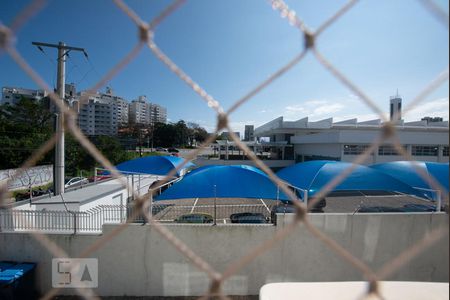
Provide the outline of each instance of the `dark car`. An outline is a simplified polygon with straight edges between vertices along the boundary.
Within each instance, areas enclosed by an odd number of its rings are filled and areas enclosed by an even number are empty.
[[[405,212],[405,210],[401,208],[390,207],[380,206],[376,206],[370,207],[362,206],[355,211],[358,213],[381,213],[385,212],[390,213],[401,212]]]
[[[15,197],[15,200],[18,201],[25,200],[31,198],[31,196],[29,192],[20,192],[22,193],[17,193]]]
[[[402,207],[403,211],[408,212],[432,212],[436,211],[436,207],[435,205],[419,204],[407,204]]]
[[[177,149],[172,147],[170,148],[169,149],[168,147],[167,152],[172,153],[177,153],[181,152]]]
[[[281,202],[273,206],[271,210],[271,219],[272,223],[276,225],[277,219],[276,215],[277,213],[281,214],[292,213],[296,213],[297,209],[292,203],[291,201],[284,201],[286,202]]]
[[[230,215],[231,224],[232,223],[251,224],[264,224],[268,222],[267,218],[263,215],[264,214],[259,213],[243,212],[245,213],[237,213]]]
[[[213,223],[213,218],[211,215],[203,213],[192,213],[188,214],[182,215],[175,219],[174,222],[179,223],[199,224],[206,224]]]

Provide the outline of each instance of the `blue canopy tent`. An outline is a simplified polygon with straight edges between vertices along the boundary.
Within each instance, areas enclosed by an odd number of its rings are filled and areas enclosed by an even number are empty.
[[[391,162],[373,165],[372,164],[371,168],[389,175],[409,185],[414,188],[435,190],[424,178],[422,178],[416,171],[416,166],[426,174],[430,175],[445,189],[442,193],[449,193],[449,163],[420,162],[413,163],[408,161],[397,161],[395,162]],[[432,199],[436,199],[436,192],[423,190],[426,196]]]
[[[239,165],[237,166],[206,166],[193,170],[182,179],[164,192],[155,199],[156,201],[163,200],[183,199],[194,198],[251,198],[272,199],[289,200],[285,194],[278,190],[277,186],[273,183],[265,173],[258,169],[250,166]]]
[[[312,196],[324,187],[325,185],[352,165],[351,163],[331,161],[308,161],[310,162],[299,163],[281,170],[276,174],[282,179],[294,186],[303,189],[308,190],[308,195]],[[365,166],[358,165],[351,174],[333,189],[333,191],[377,191],[398,192],[415,195],[423,197],[423,192],[415,190],[405,183],[386,174]]]
[[[126,173],[148,174],[157,175],[166,175],[180,165],[185,161],[183,158],[172,156],[148,156],[144,157],[138,158],[121,163],[116,166],[119,172]],[[189,162],[182,168],[185,169],[195,166],[193,163]],[[179,177],[181,169],[177,173]]]

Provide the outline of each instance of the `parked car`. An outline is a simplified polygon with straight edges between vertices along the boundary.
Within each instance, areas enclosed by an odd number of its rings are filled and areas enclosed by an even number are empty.
[[[72,178],[66,178],[65,181],[65,188],[80,186],[84,185],[89,183],[88,179],[84,177],[74,177]]]
[[[252,224],[261,224],[268,223],[268,218],[266,218],[263,214],[259,213],[243,212],[245,213],[237,213],[230,215],[230,217],[231,223]]]
[[[24,200],[31,198],[31,196],[29,192],[20,192],[22,193],[17,193],[15,196],[15,201],[19,201]]]
[[[172,147],[170,148],[169,149],[168,147],[167,152],[172,153],[177,153],[181,152],[177,149]]]
[[[276,214],[279,213],[285,214],[288,213],[296,213],[297,209],[292,203],[291,201],[279,201],[281,202],[277,204],[272,207],[271,212],[271,219],[272,223],[276,225],[277,219]]]
[[[158,147],[154,150],[156,150],[156,152],[167,152],[167,149],[160,147]]]
[[[192,213],[188,214],[182,215],[175,219],[174,222],[179,223],[201,224],[203,224],[213,223],[213,216],[210,215],[205,213]]]
[[[109,179],[114,178],[110,175],[99,175],[97,176],[92,176],[88,178],[88,181],[91,182],[96,182]]]
[[[434,205],[428,204],[430,205],[424,204],[407,204],[403,206],[402,210],[406,212],[432,212],[436,211],[436,206]]]

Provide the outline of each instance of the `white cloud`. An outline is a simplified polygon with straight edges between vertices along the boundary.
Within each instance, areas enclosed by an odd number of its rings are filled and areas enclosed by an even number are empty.
[[[321,118],[330,117],[344,109],[345,105],[336,101],[322,100],[310,100],[301,104],[289,105],[285,107],[285,111],[284,115],[288,118],[292,117],[299,118],[303,116],[307,116],[311,118]]]
[[[336,103],[328,105],[328,104],[320,106],[314,109],[313,112],[312,116],[319,116],[328,115],[339,112],[344,108],[344,105],[339,103]]]
[[[355,95],[349,95],[347,99],[327,100],[312,100],[304,102],[300,104],[294,104],[286,106],[284,110],[284,115],[287,120],[296,120],[305,117],[309,117],[311,121],[323,119],[332,117],[335,122],[356,118],[360,121],[366,121],[376,119],[380,119],[380,116],[375,113]],[[403,118],[407,121],[416,121],[426,116],[441,117],[445,120],[449,120],[449,98],[446,97],[437,99],[419,104],[411,110],[404,114]],[[380,108],[386,108],[384,115],[386,119],[390,117],[387,111],[388,106]],[[408,106],[404,104],[405,109]]]
[[[426,102],[420,103],[415,107],[411,110],[405,112],[403,118],[408,121],[416,121],[426,116],[435,117],[441,117],[445,120],[449,120],[449,97],[444,97],[446,98],[442,98]]]

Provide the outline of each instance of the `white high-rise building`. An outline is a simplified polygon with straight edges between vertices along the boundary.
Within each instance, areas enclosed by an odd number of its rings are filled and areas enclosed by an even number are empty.
[[[76,107],[79,113],[78,116],[78,124],[81,130],[87,135],[106,135],[110,136],[117,135],[118,129],[118,105],[116,100],[103,96],[106,94],[93,94],[88,96],[88,101],[82,105],[80,105],[80,98],[88,95],[83,92],[79,94],[78,99],[72,102],[72,106]]]
[[[129,107],[129,120],[130,124],[142,124],[146,125],[153,124],[158,122],[163,123],[167,123],[167,109],[159,105],[148,102],[146,96],[141,96],[137,99],[132,101]]]
[[[167,123],[167,110],[166,108],[159,105],[150,103],[150,123]]]
[[[128,125],[129,119],[129,110],[128,105],[129,107],[129,102],[123,98],[119,96],[113,94],[113,90],[109,87],[107,87],[105,93],[98,93],[99,98],[100,98],[106,102],[114,103],[116,107],[117,121],[119,127],[124,127]]]
[[[46,91],[42,90],[27,89],[14,87],[3,87],[2,90],[2,96],[0,104],[5,104],[14,105],[18,103],[22,98],[23,97],[29,99],[36,100],[40,100],[48,95]]]
[[[139,98],[135,100],[133,100],[129,106],[129,123],[132,124],[142,124],[147,125],[150,123],[149,114],[149,104],[147,100],[146,96],[139,96]]]

